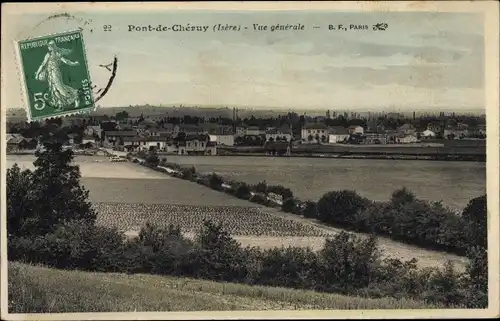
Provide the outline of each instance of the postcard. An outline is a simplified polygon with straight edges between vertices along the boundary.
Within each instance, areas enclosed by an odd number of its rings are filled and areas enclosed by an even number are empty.
[[[35,3],[2,4],[1,187],[1,313],[4,320],[238,319],[451,318],[498,316],[499,219],[499,9],[498,2],[323,2]]]

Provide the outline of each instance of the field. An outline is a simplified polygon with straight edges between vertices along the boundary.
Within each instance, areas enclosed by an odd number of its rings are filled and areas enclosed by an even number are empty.
[[[126,232],[137,231],[147,222],[151,222],[161,226],[167,227],[171,224],[179,226],[185,233],[194,233],[201,228],[204,220],[209,220],[222,224],[223,228],[232,235],[253,236],[271,236],[275,237],[292,236],[326,236],[330,234],[317,228],[291,220],[285,219],[262,211],[257,208],[251,207],[221,206],[203,206],[181,205],[153,204],[98,203],[93,204],[99,214],[97,223],[107,226],[117,228]]]
[[[9,313],[27,313],[42,312],[46,313],[77,312],[188,311],[261,310],[352,309],[419,309],[440,307],[422,302],[405,299],[401,300],[389,298],[374,299],[321,293],[310,291],[215,282],[183,278],[149,275],[130,275],[114,273],[93,273],[77,271],[66,271],[15,263],[9,263]]]
[[[82,175],[82,183],[90,192],[90,199],[98,212],[98,223],[122,229],[128,236],[134,236],[147,221],[163,226],[172,224],[181,226],[186,236],[192,236],[201,225],[204,219],[210,218],[220,223],[232,233],[235,239],[245,246],[258,246],[265,248],[280,246],[301,246],[319,249],[324,245],[325,236],[337,234],[342,230],[323,225],[313,220],[304,219],[294,215],[263,207],[247,201],[235,198],[189,181],[174,178],[131,163],[109,163],[105,157],[75,157],[75,163],[79,165]],[[419,266],[440,266],[449,259],[456,263],[459,268],[463,267],[465,259],[451,254],[425,250],[383,238],[379,238],[379,244],[385,255],[406,260],[417,258]],[[7,159],[9,168],[15,161],[23,168],[33,168],[34,156],[17,156],[9,155]],[[258,175],[259,171],[252,171]],[[237,166],[241,171],[243,167]]]

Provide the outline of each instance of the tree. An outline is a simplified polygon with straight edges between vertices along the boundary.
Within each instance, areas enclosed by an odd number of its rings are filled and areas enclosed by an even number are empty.
[[[322,221],[329,223],[336,223],[346,225],[350,225],[356,221],[361,211],[365,210],[368,204],[368,200],[358,195],[355,191],[344,190],[342,191],[335,191],[329,192],[322,196],[317,205],[318,218]]]
[[[325,135],[322,135],[321,137],[321,141],[322,143],[326,143],[327,139]]]
[[[487,202],[486,195],[484,195],[470,200],[468,204],[462,213],[462,217],[465,221],[466,227],[465,226],[468,242],[471,244],[486,248],[487,246]]]
[[[145,160],[148,164],[155,167],[159,165],[160,160],[157,153],[155,148],[153,147],[154,148],[150,148],[146,157]]]
[[[94,224],[97,216],[88,199],[89,192],[79,184],[80,175],[79,165],[71,165],[73,158],[73,153],[71,149],[62,151],[63,137],[57,133],[51,136],[47,136],[42,139],[45,150],[36,152],[35,168],[34,172],[26,171],[21,172],[17,166],[8,170],[7,178],[8,220],[8,233],[19,236],[42,235],[53,231],[62,223],[76,220]]]
[[[319,143],[320,139],[319,141],[320,137],[319,134],[316,134],[314,138],[315,138],[316,142]]]
[[[310,142],[314,139],[312,135],[310,135],[312,134],[308,135],[308,142]]]

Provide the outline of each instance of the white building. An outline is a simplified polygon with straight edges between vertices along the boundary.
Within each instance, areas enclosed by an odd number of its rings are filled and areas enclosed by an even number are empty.
[[[245,134],[248,135],[263,135],[265,134],[265,130],[260,128],[256,126],[249,126],[246,130]]]
[[[230,134],[211,134],[210,137],[210,141],[214,142],[218,145],[227,146],[234,146],[234,135]]]
[[[96,126],[87,126],[87,127],[84,132],[85,135],[90,136],[97,135],[100,139],[102,134],[102,129],[100,125]]]
[[[436,136],[436,134],[432,131],[428,129],[424,131],[421,134],[422,137],[427,138],[431,138]]]
[[[216,156],[217,152],[216,142],[211,142],[208,135],[200,134],[202,135],[188,135],[184,141],[180,141],[177,146],[179,155],[207,155]]]
[[[347,129],[341,126],[333,126],[335,127],[331,127],[328,137],[328,143],[334,144],[343,142],[347,140],[349,140],[348,139],[350,135]]]
[[[400,134],[395,138],[395,142],[398,143],[402,144],[411,143],[416,143],[418,142],[418,138],[415,135],[411,134]]]
[[[320,123],[314,123],[310,124],[306,124],[301,130],[301,138],[303,142],[312,143],[327,142],[328,140],[329,131],[328,127],[324,124]]]
[[[347,128],[349,134],[356,134],[363,135],[364,133],[364,128],[362,126],[356,125],[352,125]]]
[[[266,141],[281,141],[288,142],[292,141],[293,138],[291,129],[287,126],[284,126],[280,128],[268,128],[265,133]]]

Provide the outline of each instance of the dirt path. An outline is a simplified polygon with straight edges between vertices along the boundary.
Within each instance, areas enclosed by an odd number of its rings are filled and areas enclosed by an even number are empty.
[[[388,257],[398,258],[404,260],[408,260],[416,258],[420,267],[442,266],[449,259],[455,264],[458,269],[462,270],[466,266],[467,258],[444,252],[435,251],[421,248],[403,243],[394,241],[388,238],[379,236],[378,239],[380,248],[382,249],[384,255]],[[363,237],[368,236],[365,233],[353,232],[325,225],[315,219],[304,218],[296,215],[287,213],[274,209],[262,206],[261,210],[265,212],[274,214],[286,219],[292,220],[313,226],[333,235],[337,234],[344,231]],[[323,244],[325,238],[300,238],[288,237],[281,242],[285,245],[297,245],[310,246],[315,249],[319,249]],[[245,237],[240,237],[243,241],[248,242]]]

